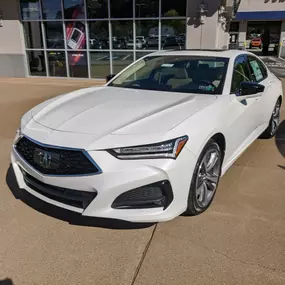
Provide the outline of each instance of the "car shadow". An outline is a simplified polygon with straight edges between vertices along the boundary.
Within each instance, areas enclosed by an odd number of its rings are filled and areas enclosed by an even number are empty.
[[[14,284],[12,280],[8,278],[7,278],[3,280],[0,280],[0,285],[13,285]]]
[[[20,200],[32,208],[39,212],[57,219],[67,222],[72,225],[94,227],[113,229],[129,230],[132,229],[139,229],[151,227],[155,223],[133,223],[125,221],[113,219],[98,218],[90,217],[85,217],[77,213],[54,206],[43,201],[32,195],[26,191],[19,188],[16,179],[12,166],[10,165],[7,172],[6,177],[6,182],[8,186],[15,198]]]
[[[285,120],[283,120],[280,124],[275,137],[275,143],[277,148],[281,155],[285,158]],[[278,165],[280,168],[285,170],[285,164],[283,167],[282,165]]]

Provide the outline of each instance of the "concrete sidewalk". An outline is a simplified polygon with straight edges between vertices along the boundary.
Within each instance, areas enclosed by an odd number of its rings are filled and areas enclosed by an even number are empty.
[[[213,206],[204,214],[198,217],[180,217],[172,221],[154,226],[143,225],[141,229],[132,229],[132,224],[96,219],[87,219],[46,204],[18,189],[9,166],[11,145],[22,114],[36,104],[53,96],[68,92],[72,90],[98,84],[90,81],[78,81],[42,79],[0,79],[0,260],[0,281],[10,277],[14,285],[28,285],[32,284],[47,285],[75,284],[94,285],[118,284],[127,285],[171,284],[176,285],[224,284],[231,285],[285,284],[285,210],[284,206],[285,196],[284,161],[285,121],[281,124],[277,140],[257,140],[225,175],[222,179]]]

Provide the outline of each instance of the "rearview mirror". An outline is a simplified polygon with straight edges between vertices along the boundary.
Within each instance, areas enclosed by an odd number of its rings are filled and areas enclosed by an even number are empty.
[[[265,86],[252,82],[242,82],[240,86],[240,89],[239,96],[243,96],[256,95],[256,94],[264,92]]]
[[[106,82],[108,82],[117,75],[115,74],[110,74],[106,76]]]

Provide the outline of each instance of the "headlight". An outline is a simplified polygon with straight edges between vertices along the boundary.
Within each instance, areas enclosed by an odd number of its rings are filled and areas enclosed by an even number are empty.
[[[159,143],[151,144],[147,145],[128,147],[118,148],[107,151],[114,156],[119,159],[148,159],[163,158],[167,158],[176,159],[182,150],[188,140],[188,136],[184,136],[179,138]]]

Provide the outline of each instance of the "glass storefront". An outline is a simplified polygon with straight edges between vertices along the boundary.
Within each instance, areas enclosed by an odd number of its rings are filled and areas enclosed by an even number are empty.
[[[186,21],[186,0],[175,1],[171,0],[19,0],[26,45],[26,52],[30,76],[66,77],[89,78],[104,78],[111,73],[117,73],[135,60],[149,53],[164,49],[185,49]]]

